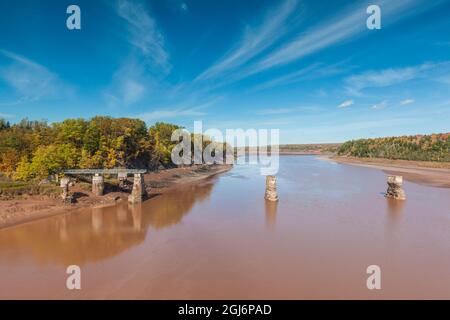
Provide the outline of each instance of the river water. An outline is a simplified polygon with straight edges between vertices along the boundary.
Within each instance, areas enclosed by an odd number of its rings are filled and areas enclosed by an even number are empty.
[[[263,198],[265,181],[257,165],[237,165],[229,172],[194,185],[180,187],[136,206],[122,203],[115,207],[82,210],[37,221],[0,231],[0,298],[54,298],[215,299],[331,299],[450,298],[450,190],[404,182],[407,201],[390,201],[383,197],[386,186],[386,174],[380,170],[334,163],[311,156],[281,156],[278,178],[279,203],[267,203]],[[81,290],[67,290],[66,285],[66,268],[70,265],[81,266]],[[378,265],[381,269],[381,290],[367,290],[368,265]]]

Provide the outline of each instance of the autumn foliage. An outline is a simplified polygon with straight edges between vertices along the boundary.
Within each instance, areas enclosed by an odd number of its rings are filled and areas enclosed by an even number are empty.
[[[116,168],[120,167],[152,169],[171,166],[171,152],[176,143],[171,141],[171,133],[180,126],[159,122],[147,129],[146,123],[138,119],[104,117],[98,116],[88,120],[82,119],[68,119],[61,122],[49,124],[44,121],[30,121],[25,119],[16,124],[12,125],[0,119],[0,171],[15,180],[27,180],[44,178],[63,169],[72,168]]]
[[[450,162],[450,133],[442,134],[420,135],[367,139],[362,139],[349,141],[342,144],[338,151],[338,155],[352,156],[357,157],[376,158],[399,159],[406,160],[427,161]]]

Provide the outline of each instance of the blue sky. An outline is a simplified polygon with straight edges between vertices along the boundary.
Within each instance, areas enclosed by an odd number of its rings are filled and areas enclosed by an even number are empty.
[[[147,0],[91,0],[53,1],[17,0],[1,2],[0,9],[0,115],[15,123],[24,117],[57,121],[70,117],[88,118],[97,115],[125,116],[143,119],[150,125],[157,121],[166,121],[192,128],[194,120],[202,120],[205,128],[279,128],[281,143],[337,142],[356,138],[450,131],[450,0],[334,1],[289,0],[279,1],[255,0]],[[371,4],[379,4],[382,14],[382,30],[369,30],[366,26],[366,8]],[[71,3],[81,7],[81,30],[67,30],[66,25],[66,9]]]

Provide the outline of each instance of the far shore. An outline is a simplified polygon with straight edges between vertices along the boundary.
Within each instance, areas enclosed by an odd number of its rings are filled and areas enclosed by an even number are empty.
[[[406,180],[412,182],[437,187],[450,188],[450,163],[446,162],[417,161],[384,159],[380,158],[362,158],[335,156],[323,157],[339,163],[362,166],[371,168],[382,169],[386,174],[401,175]]]
[[[125,192],[109,192],[102,196],[95,196],[89,191],[82,189],[76,185],[69,188],[71,194],[76,195],[76,203],[70,204],[63,204],[61,200],[45,196],[31,196],[9,200],[0,200],[0,229],[10,227],[40,219],[85,208],[94,208],[114,205],[120,201],[127,201],[129,193]],[[151,201],[152,197],[163,194],[169,190],[183,184],[195,183],[205,179],[225,172],[231,169],[232,165],[196,165],[192,166],[161,170],[145,174],[144,179],[149,196],[146,201]]]

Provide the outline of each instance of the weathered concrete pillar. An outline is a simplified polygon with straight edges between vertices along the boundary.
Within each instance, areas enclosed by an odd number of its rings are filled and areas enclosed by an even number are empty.
[[[405,200],[406,196],[404,191],[402,187],[403,181],[403,177],[401,176],[390,175],[387,179],[388,188],[387,191],[385,195],[386,197],[395,199],[400,200]]]
[[[142,202],[143,197],[147,194],[145,187],[144,180],[144,176],[141,174],[136,174],[134,175],[134,179],[133,188],[131,194],[128,198],[128,201],[132,203],[137,203]]]
[[[65,177],[64,177],[60,179],[60,187],[64,189],[68,189],[69,184],[70,180],[69,178]]]
[[[92,193],[97,196],[102,196],[104,191],[104,177],[97,174],[94,175],[92,179]]]
[[[63,202],[66,203],[72,203],[73,199],[73,198],[69,193],[69,187],[70,179],[66,177],[64,177],[60,179],[60,187],[62,188],[62,192],[61,197]]]
[[[267,177],[266,175],[266,182],[265,199],[271,201],[278,201],[278,198],[276,186],[276,177],[272,175],[268,175]]]

